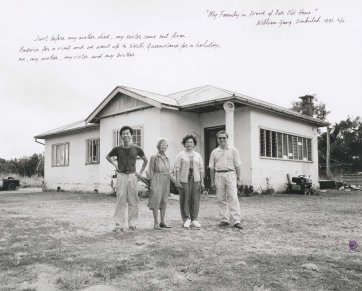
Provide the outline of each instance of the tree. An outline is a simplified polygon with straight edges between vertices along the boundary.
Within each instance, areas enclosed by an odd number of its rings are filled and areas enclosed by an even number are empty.
[[[357,172],[362,171],[362,122],[360,116],[354,118],[350,117],[346,119],[334,124],[331,131],[330,138],[330,146],[331,160],[337,161],[351,166],[352,171]],[[319,140],[320,162],[325,161],[325,155],[322,154],[326,152],[326,133],[323,133],[319,138]]]
[[[314,98],[313,109],[313,117],[317,118],[323,121],[326,121],[327,115],[332,111],[328,111],[326,108],[326,104],[325,104],[321,102],[316,98]],[[303,113],[303,108],[302,101],[292,101],[292,106],[290,109],[297,112],[302,113]]]
[[[31,176],[36,174],[39,176],[44,176],[44,154],[34,154],[31,156],[25,156],[19,159],[15,159],[7,160],[0,158],[0,174],[4,175],[13,174],[17,174],[21,176],[27,176],[31,177]]]

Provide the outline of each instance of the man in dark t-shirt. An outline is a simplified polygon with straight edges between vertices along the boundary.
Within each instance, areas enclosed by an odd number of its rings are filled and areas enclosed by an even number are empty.
[[[116,232],[123,231],[125,224],[125,211],[128,203],[128,225],[131,230],[135,230],[136,226],[135,224],[138,217],[139,207],[139,203],[137,187],[137,181],[138,183],[137,175],[142,175],[148,161],[141,147],[132,143],[132,139],[133,129],[128,126],[123,126],[120,131],[121,139],[122,137],[123,144],[112,149],[106,157],[109,162],[114,165],[117,171],[116,191],[117,197],[117,204],[114,216],[116,226],[114,230]],[[142,167],[139,174],[136,173],[136,161],[137,157],[142,158],[143,162]],[[113,160],[112,157],[116,157],[117,161]]]

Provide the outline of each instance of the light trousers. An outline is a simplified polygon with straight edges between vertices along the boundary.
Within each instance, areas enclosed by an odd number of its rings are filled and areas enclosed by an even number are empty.
[[[237,193],[237,179],[236,174],[233,170],[232,172],[225,172],[215,173],[215,179],[216,195],[219,214],[221,217],[221,221],[228,222],[233,224],[240,223],[241,216],[240,211],[240,207],[238,198]]]
[[[126,208],[128,204],[128,226],[135,226],[136,221],[138,217],[139,209],[139,201],[137,187],[138,180],[136,175],[133,173],[130,174],[118,173],[117,178],[116,185],[117,203],[114,215],[114,219],[116,223],[120,228],[124,228],[126,223]]]

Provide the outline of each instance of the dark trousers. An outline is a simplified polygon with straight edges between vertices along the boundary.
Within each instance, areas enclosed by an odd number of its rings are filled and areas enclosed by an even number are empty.
[[[187,181],[189,182],[187,183],[181,183],[183,187],[183,189],[179,189],[179,196],[181,216],[184,223],[187,219],[191,219],[192,221],[197,220],[199,211],[200,203],[200,197],[201,193],[200,188],[200,182],[194,182],[193,177]]]

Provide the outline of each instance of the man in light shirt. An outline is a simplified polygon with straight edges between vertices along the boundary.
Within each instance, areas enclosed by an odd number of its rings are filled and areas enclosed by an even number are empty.
[[[241,168],[240,170],[241,163],[238,151],[236,148],[228,145],[228,133],[225,131],[219,131],[216,136],[219,146],[212,151],[209,164],[211,179],[211,187],[216,189],[217,204],[221,218],[219,225],[224,226],[231,224],[237,229],[242,229],[240,222],[241,217],[240,212],[240,207],[237,192],[237,185],[241,185]]]

